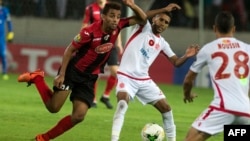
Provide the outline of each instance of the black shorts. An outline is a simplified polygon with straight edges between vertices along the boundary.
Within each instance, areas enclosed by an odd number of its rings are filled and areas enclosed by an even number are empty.
[[[94,84],[95,84],[98,77],[98,75],[96,74],[88,74],[79,72],[72,67],[67,67],[71,69],[67,69],[65,76],[64,84],[64,88],[67,90],[72,90],[71,94],[70,95],[70,100],[73,101],[74,99],[78,99],[84,102],[85,102],[90,108],[92,104],[94,99]],[[57,90],[62,90],[55,87],[52,88],[56,91]]]
[[[117,47],[113,47],[115,48],[112,48],[110,55],[107,61],[107,65],[110,66],[115,65],[119,65],[118,56],[118,54]]]

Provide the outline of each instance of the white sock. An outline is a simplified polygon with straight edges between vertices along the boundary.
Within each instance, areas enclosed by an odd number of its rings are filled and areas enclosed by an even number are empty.
[[[128,106],[127,102],[124,100],[120,100],[117,105],[117,107],[116,111],[114,115],[112,129],[112,137],[111,141],[118,141],[119,139],[120,134],[124,121],[124,117],[127,110]]]
[[[165,133],[166,135],[167,141],[176,141],[176,127],[175,125],[172,111],[168,111],[170,112],[162,113],[162,115],[163,121]]]

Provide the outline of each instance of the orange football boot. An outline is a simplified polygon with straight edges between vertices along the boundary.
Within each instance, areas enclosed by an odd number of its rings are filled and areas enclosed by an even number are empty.
[[[19,82],[27,82],[28,84],[28,86],[30,86],[33,80],[36,76],[39,76],[44,77],[44,71],[42,71],[38,69],[39,70],[37,70],[33,72],[27,72],[20,75],[19,74],[18,81]]]
[[[40,134],[35,137],[35,141],[48,141],[50,140],[45,140],[43,136]]]

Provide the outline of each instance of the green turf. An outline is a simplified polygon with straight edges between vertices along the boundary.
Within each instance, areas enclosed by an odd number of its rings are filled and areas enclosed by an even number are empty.
[[[42,133],[46,131],[57,123],[59,119],[72,112],[71,111],[71,104],[69,99],[59,113],[53,114],[49,113],[45,108],[36,90],[34,85],[27,88],[25,83],[18,83],[16,80],[18,75],[12,74],[7,82],[0,79],[0,141],[27,141],[33,138],[38,133]],[[199,96],[192,104],[184,104],[182,98],[182,87],[180,86],[161,84],[160,86],[167,97],[168,101],[172,107],[177,128],[177,141],[182,141],[191,123],[209,103],[213,95],[211,89],[197,88],[194,89]],[[98,108],[89,110],[87,115],[84,121],[78,125],[56,139],[54,141],[110,141],[111,128],[113,115],[115,110],[110,110],[98,101]],[[122,131],[120,141],[141,141],[140,132],[144,125],[149,122],[154,122],[160,124],[162,123],[160,114],[150,105],[143,106],[137,99],[136,101],[130,103],[125,119],[125,122]],[[98,82],[98,100],[104,87],[104,81],[100,80]],[[209,141],[223,141],[223,133],[210,139]],[[116,100],[113,92],[111,98],[111,102],[116,106]],[[51,86],[52,82],[52,78],[46,77],[47,82]]]

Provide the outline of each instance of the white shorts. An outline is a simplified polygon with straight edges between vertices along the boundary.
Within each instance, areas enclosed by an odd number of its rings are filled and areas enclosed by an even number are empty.
[[[230,113],[225,112],[221,111],[211,108],[206,108],[199,117],[193,122],[192,127],[200,131],[202,131],[211,135],[214,135],[223,132],[224,128],[224,125],[240,124],[242,125],[249,124],[250,119],[249,117],[237,116]]]
[[[123,75],[119,74],[117,76],[118,80],[116,88],[116,94],[119,92],[126,92],[129,94],[130,98],[130,100],[133,100],[135,96],[136,96],[139,101],[143,104],[148,104],[153,103],[161,99],[165,99],[165,95],[163,93],[160,89],[152,79],[145,80],[141,80],[133,79]]]

